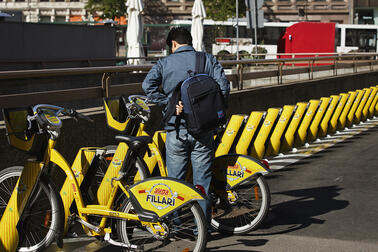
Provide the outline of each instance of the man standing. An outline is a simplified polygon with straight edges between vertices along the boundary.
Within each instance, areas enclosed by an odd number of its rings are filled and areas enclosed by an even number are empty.
[[[179,179],[184,179],[190,160],[193,170],[193,184],[202,186],[210,199],[209,191],[212,175],[211,169],[214,158],[215,148],[213,135],[213,131],[202,132],[195,135],[189,133],[185,126],[185,120],[181,119],[178,126],[175,124],[176,116],[181,114],[183,109],[181,101],[176,106],[176,114],[164,125],[164,129],[167,130],[166,147],[166,163],[169,177],[173,177]],[[175,27],[170,30],[166,42],[170,49],[172,54],[158,61],[152,68],[147,75],[142,86],[149,99],[161,107],[164,114],[167,110],[168,101],[179,82],[188,78],[190,72],[195,73],[196,57],[196,52],[192,46],[192,38],[190,32],[182,27]],[[225,101],[228,98],[230,86],[222,67],[213,55],[205,53],[205,65],[204,72],[213,78],[219,86]],[[211,200],[207,202],[199,202],[210,225],[211,217]],[[179,130],[175,129],[179,126]]]

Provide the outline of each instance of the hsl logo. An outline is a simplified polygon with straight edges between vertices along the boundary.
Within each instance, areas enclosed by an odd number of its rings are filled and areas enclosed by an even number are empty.
[[[182,197],[178,196],[177,192],[173,192],[171,188],[167,185],[162,183],[159,183],[155,185],[148,191],[148,195],[146,197],[146,201],[151,203],[154,207],[160,210],[164,209],[171,206],[175,206],[176,202],[176,198],[181,199],[179,200],[184,200]]]

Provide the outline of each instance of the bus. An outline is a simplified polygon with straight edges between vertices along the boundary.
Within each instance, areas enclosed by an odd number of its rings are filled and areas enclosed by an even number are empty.
[[[378,25],[339,24],[337,22],[334,27],[334,48],[332,53],[365,52],[377,52],[377,37]],[[206,51],[215,55],[224,54],[236,54],[237,49],[236,26],[236,20],[226,21],[215,21],[204,19],[204,40]],[[277,43],[284,34],[287,28],[299,22],[264,22],[264,28],[258,28],[257,41],[258,47],[263,48],[267,58],[277,58]],[[239,19],[239,53],[246,53],[251,54],[255,48],[253,30],[247,28],[247,22]],[[171,25],[179,25],[190,26],[192,20],[174,20]],[[309,50],[308,54],[314,54],[319,52]]]

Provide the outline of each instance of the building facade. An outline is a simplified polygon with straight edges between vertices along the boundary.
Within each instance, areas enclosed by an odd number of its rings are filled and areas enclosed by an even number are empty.
[[[351,23],[351,18],[350,13],[352,7],[349,2],[354,0],[309,0],[305,1],[299,0],[273,0],[269,1],[264,1],[264,11],[265,17],[268,21],[277,22],[296,22],[301,21],[324,22]]]
[[[269,0],[264,2],[263,7],[265,20],[269,22],[286,22],[291,21],[296,22],[301,21],[328,22],[365,24],[378,24],[378,0]],[[85,10],[86,0],[0,0],[0,11],[6,12],[13,15],[18,21],[33,22],[64,22],[87,21],[94,21],[93,16]],[[145,23],[160,24],[169,23],[175,19],[191,19],[191,11],[194,0],[144,0],[145,8],[144,12]]]
[[[81,21],[85,21],[89,20],[90,16],[85,9],[85,7],[87,0],[0,0],[0,10],[9,14],[14,15],[18,19],[20,19],[15,21],[34,22],[58,22]]]
[[[93,16],[85,10],[85,6],[88,0],[0,0],[0,10],[14,16],[16,21],[33,22],[61,22],[94,21]],[[147,23],[168,23],[172,20],[177,19],[191,19],[191,11],[194,0],[145,0],[145,17]]]

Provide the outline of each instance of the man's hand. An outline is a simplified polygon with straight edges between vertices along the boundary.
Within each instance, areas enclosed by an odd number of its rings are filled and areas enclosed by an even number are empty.
[[[176,105],[176,115],[180,115],[181,114],[183,110],[183,106],[182,101],[179,101],[178,105]]]

